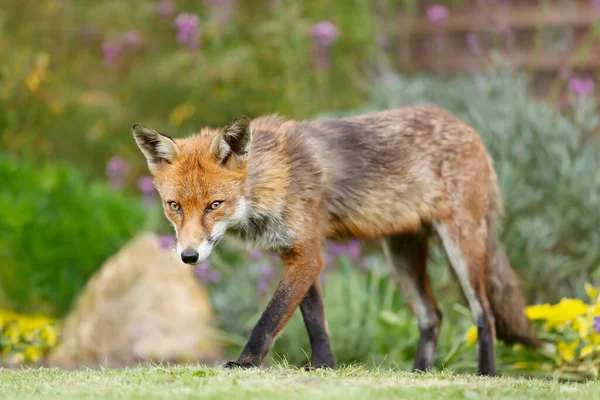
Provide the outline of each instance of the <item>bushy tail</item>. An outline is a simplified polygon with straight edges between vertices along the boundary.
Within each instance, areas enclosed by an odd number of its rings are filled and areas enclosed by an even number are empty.
[[[497,227],[502,211],[502,204],[499,189],[495,178],[489,196],[490,202],[488,216],[488,238],[487,242],[488,266],[486,288],[487,296],[494,314],[497,338],[509,344],[518,342],[533,348],[540,348],[543,344],[537,336],[530,322],[524,313],[526,303],[518,277],[512,269],[506,256],[501,248],[497,233]]]

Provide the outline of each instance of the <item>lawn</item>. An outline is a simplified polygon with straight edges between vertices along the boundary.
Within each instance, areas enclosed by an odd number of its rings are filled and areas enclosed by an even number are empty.
[[[418,375],[403,371],[381,370],[368,370],[359,366],[350,366],[331,371],[308,371],[280,367],[263,370],[231,371],[194,366],[183,366],[169,367],[154,366],[129,369],[114,369],[67,371],[54,369],[24,369],[18,370],[0,369],[0,399],[146,399],[204,398],[229,399],[334,399],[399,398],[422,399],[436,398],[463,399],[483,398],[502,399],[597,399],[600,392],[600,382],[576,383],[564,383],[548,380],[533,380],[517,378],[491,378],[445,373]]]

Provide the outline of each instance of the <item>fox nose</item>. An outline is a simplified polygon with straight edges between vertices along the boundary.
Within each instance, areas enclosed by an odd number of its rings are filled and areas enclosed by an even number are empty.
[[[199,255],[197,251],[193,249],[185,249],[181,254],[181,258],[183,262],[189,264],[193,264],[197,262],[199,258]]]

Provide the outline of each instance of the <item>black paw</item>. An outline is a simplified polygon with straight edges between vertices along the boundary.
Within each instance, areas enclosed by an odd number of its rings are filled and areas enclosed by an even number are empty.
[[[335,360],[331,359],[333,360],[322,360],[324,361],[314,360],[312,361],[311,365],[307,365],[303,368],[307,371],[310,371],[320,369],[335,369],[336,365],[336,364]]]
[[[238,368],[243,369],[247,369],[255,367],[253,364],[247,363],[241,363],[234,361],[229,361],[223,365],[223,368],[230,369],[234,369]]]

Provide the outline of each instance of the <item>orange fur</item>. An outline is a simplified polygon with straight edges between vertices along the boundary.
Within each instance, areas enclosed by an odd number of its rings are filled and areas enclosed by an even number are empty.
[[[371,239],[388,237],[388,254],[407,286],[423,332],[418,367],[427,367],[432,363],[431,346],[435,348],[441,317],[425,271],[427,240],[420,237],[432,225],[442,239],[454,270],[483,333],[480,372],[495,373],[493,347],[488,336],[495,337],[495,326],[503,339],[514,339],[535,346],[540,345],[520,308],[524,303],[518,284],[497,244],[495,228],[501,209],[500,193],[492,162],[478,134],[470,127],[443,110],[433,107],[406,107],[331,121],[291,121],[272,116],[249,120],[240,117],[221,129],[206,128],[186,139],[172,139],[140,125],[134,125],[135,139],[147,158],[168,217],[176,229],[180,248],[199,249],[200,258],[207,256],[226,230],[239,235],[250,243],[280,253],[286,266],[282,281],[238,362],[242,365],[259,365],[275,337],[281,330],[318,276],[322,266],[319,243],[321,239],[340,240],[352,237]],[[310,292],[313,296],[304,308],[307,327],[317,346],[324,348],[323,364],[331,365],[323,313],[320,289],[317,284]],[[497,281],[498,270],[510,279],[505,283]],[[179,204],[176,212],[170,209],[170,201]],[[414,242],[415,248],[404,246],[402,241]],[[220,202],[218,208],[209,209],[214,201]]]

